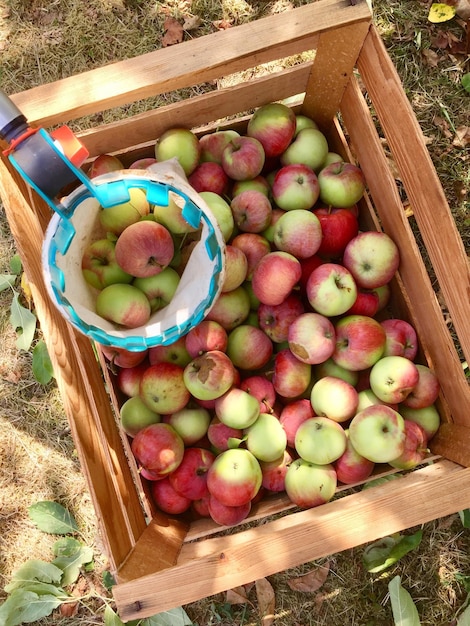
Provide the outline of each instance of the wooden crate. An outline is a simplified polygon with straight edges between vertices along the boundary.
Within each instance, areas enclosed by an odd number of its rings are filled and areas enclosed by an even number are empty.
[[[227,535],[206,521],[190,524],[154,511],[144,495],[126,442],[116,423],[113,381],[102,360],[98,361],[89,340],[69,326],[51,304],[44,285],[40,259],[42,236],[50,218],[50,209],[20,178],[4,157],[0,163],[0,191],[12,232],[22,258],[83,469],[87,479],[109,561],[117,580],[114,595],[122,619],[141,618],[387,535],[470,507],[470,392],[460,359],[470,359],[470,282],[467,258],[417,123],[394,68],[374,27],[365,0],[352,4],[345,0],[321,0],[297,9],[114,64],[14,95],[13,99],[32,124],[47,127],[155,95],[209,83],[243,71],[242,75],[213,91],[199,89],[200,95],[82,133],[81,137],[92,157],[104,152],[115,153],[127,163],[140,156],[151,154],[155,140],[168,127],[180,125],[203,132],[236,123],[221,120],[249,112],[263,103],[295,97],[296,109],[316,119],[336,149],[357,160],[368,181],[369,198],[361,208],[366,227],[383,228],[399,245],[402,261],[394,286],[393,314],[410,320],[418,331],[422,357],[438,374],[443,389],[439,401],[442,424],[432,443],[433,462],[381,487],[347,491],[346,495],[318,508],[266,518],[290,507],[282,497],[261,503],[254,512],[253,523]],[[414,215],[406,214],[384,148],[384,137]],[[290,57],[281,71],[253,72],[252,68]],[[441,310],[443,300],[459,344],[460,356]],[[429,260],[426,267],[421,256],[424,247]],[[440,302],[431,282],[439,284]],[[433,270],[432,282],[426,269],[431,263]]]

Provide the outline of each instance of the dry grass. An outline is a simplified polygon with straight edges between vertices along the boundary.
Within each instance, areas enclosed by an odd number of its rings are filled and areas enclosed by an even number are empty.
[[[135,56],[160,47],[165,16],[201,18],[198,27],[187,32],[186,37],[196,37],[214,30],[213,22],[222,20],[234,25],[259,18],[271,12],[280,12],[306,2],[246,2],[242,0],[170,0],[166,2],[147,0],[28,0],[0,0],[0,84],[8,94],[123,58]],[[12,571],[29,558],[48,558],[54,538],[38,531],[28,516],[27,507],[42,499],[55,500],[66,506],[77,519],[84,542],[94,547],[97,573],[89,578],[89,584],[99,587],[99,577],[106,564],[101,548],[92,507],[55,384],[43,387],[32,379],[30,354],[18,353],[9,320],[10,293],[0,293],[0,330],[3,344],[0,356],[0,589],[8,582]],[[270,577],[276,593],[276,626],[387,626],[393,623],[386,590],[389,579],[399,573],[418,606],[423,626],[443,626],[450,623],[468,594],[458,575],[470,575],[470,535],[463,527],[457,514],[425,525],[422,544],[384,575],[368,575],[362,563],[362,547]],[[382,0],[375,2],[375,19],[399,72],[414,109],[428,139],[430,152],[442,181],[457,224],[468,249],[469,243],[469,158],[468,149],[454,146],[455,129],[468,123],[468,97],[459,83],[464,67],[461,57],[440,50],[437,68],[426,63],[423,51],[429,49],[437,30],[426,21],[428,3],[411,0]],[[222,593],[186,607],[188,614],[198,625],[245,626],[260,624],[254,590],[249,595],[252,605],[228,606]],[[328,560],[331,571],[324,586],[313,594],[291,592],[287,581]],[[103,602],[99,599],[83,603],[76,618],[65,618],[55,615],[40,621],[46,626],[54,624],[102,623]],[[0,216],[0,273],[6,272],[15,247],[2,212]],[[141,110],[145,106],[157,106],[161,101],[136,104],[78,122],[81,128]],[[455,23],[441,28],[462,38],[462,27]]]

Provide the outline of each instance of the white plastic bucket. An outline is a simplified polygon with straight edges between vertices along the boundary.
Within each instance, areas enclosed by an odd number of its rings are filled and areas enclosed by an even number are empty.
[[[47,229],[42,251],[43,271],[51,298],[61,314],[77,329],[99,343],[138,352],[153,346],[171,344],[204,319],[220,292],[225,272],[225,241],[217,222],[209,207],[188,183],[178,162],[173,159],[152,166],[147,170],[123,170],[93,178],[93,184],[100,193],[121,194],[131,187],[139,187],[145,190],[150,204],[168,205],[168,195],[170,191],[179,196],[183,207],[183,217],[195,228],[201,226],[201,237],[193,249],[171,302],[165,307],[153,313],[147,325],[131,329],[123,329],[99,316],[95,311],[96,294],[84,279],[81,268],[83,252],[91,242],[105,236],[99,221],[100,202],[84,184],[62,200]]]

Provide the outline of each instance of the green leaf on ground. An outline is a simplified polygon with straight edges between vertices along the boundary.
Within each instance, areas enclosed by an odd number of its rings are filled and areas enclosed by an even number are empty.
[[[12,287],[15,284],[17,276],[13,274],[2,274],[4,275],[0,275],[0,292]]]
[[[43,340],[38,341],[33,350],[32,359],[32,369],[34,377],[40,384],[47,385],[54,376],[53,366],[48,352],[47,347]]]
[[[23,267],[22,266],[22,262],[20,257],[19,254],[15,254],[10,260],[10,271],[16,275],[17,276],[19,276],[22,271]]]
[[[462,85],[467,92],[470,93],[470,72],[465,74],[464,74],[461,80]]]
[[[390,582],[388,586],[389,590],[390,598],[395,626],[420,626],[420,621],[418,612],[409,592],[402,587],[400,576],[395,576]]]
[[[81,545],[79,549],[71,555],[62,555],[55,558],[51,563],[63,571],[63,576],[60,583],[65,587],[75,582],[78,578],[82,567],[93,560],[93,552],[92,548],[82,545]]]
[[[459,616],[457,621],[456,626],[470,626],[470,605],[468,605],[465,609]],[[468,598],[467,596],[467,600],[468,602]]]
[[[18,587],[31,584],[35,584],[39,582],[49,584],[59,584],[63,573],[61,569],[50,563],[45,561],[32,559],[26,562],[13,572],[11,583],[5,586],[5,592],[10,593]]]
[[[379,573],[392,566],[406,554],[419,546],[424,531],[420,530],[411,535],[396,535],[392,537],[386,537],[378,541],[374,542],[365,548],[363,556],[363,562],[368,572],[375,573]]]
[[[52,595],[39,595],[31,591],[19,588],[14,590],[4,603],[0,607],[0,626],[17,626],[21,624],[35,622],[40,619],[49,615],[62,603],[62,600]]]
[[[44,501],[31,505],[28,509],[30,517],[35,523],[39,529],[46,533],[59,535],[72,534],[78,531],[78,527],[74,518],[63,506],[58,503],[51,501]]]
[[[192,622],[186,612],[182,607],[177,607],[142,620],[142,626],[192,626]]]
[[[364,490],[378,486],[380,486],[386,483],[401,477],[403,475],[399,474],[389,474],[391,475],[382,476],[376,479],[372,480],[368,482],[363,485],[362,490]]]
[[[137,624],[142,624],[142,620],[132,620],[124,623],[120,618],[109,605],[106,605],[104,613],[104,622],[105,626],[137,626]]]
[[[18,337],[16,343],[17,348],[27,351],[30,349],[36,329],[37,318],[28,308],[23,307],[19,301],[19,294],[15,292],[12,300],[10,316],[10,322],[15,330],[21,329],[21,332]]]

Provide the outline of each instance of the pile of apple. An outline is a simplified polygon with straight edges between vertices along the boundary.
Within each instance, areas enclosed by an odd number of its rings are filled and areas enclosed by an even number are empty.
[[[395,242],[385,233],[359,230],[357,203],[366,189],[361,169],[329,151],[327,139],[311,120],[276,102],[259,108],[249,120],[245,136],[233,130],[218,131],[198,137],[187,129],[174,128],[160,136],[151,163],[177,156],[190,182],[212,209],[226,242],[226,273],[221,292],[206,318],[171,345],[154,347],[140,354],[103,346],[103,352],[116,368],[116,383],[125,398],[120,410],[121,425],[131,440],[131,449],[158,508],[171,515],[190,511],[224,525],[238,524],[248,516],[252,505],[266,493],[285,492],[293,503],[305,509],[330,501],[339,482],[350,485],[367,480],[377,465],[386,464],[405,471],[422,462],[428,453],[428,443],[439,427],[439,415],[435,405],[441,386],[430,367],[417,363],[418,344],[415,330],[405,319],[388,319],[385,312],[390,296],[390,282],[399,266],[400,254]],[[176,235],[164,214],[149,208],[135,224],[124,227],[114,243],[118,269],[133,275],[145,241],[130,238],[119,253],[123,236],[134,228],[165,227],[173,243]],[[170,268],[177,275],[184,263],[176,264],[164,237],[156,236],[167,256],[152,262],[156,279]],[[125,296],[122,304],[116,307],[116,299],[109,297],[109,307],[124,310]],[[160,297],[163,289],[155,289],[153,297]]]

